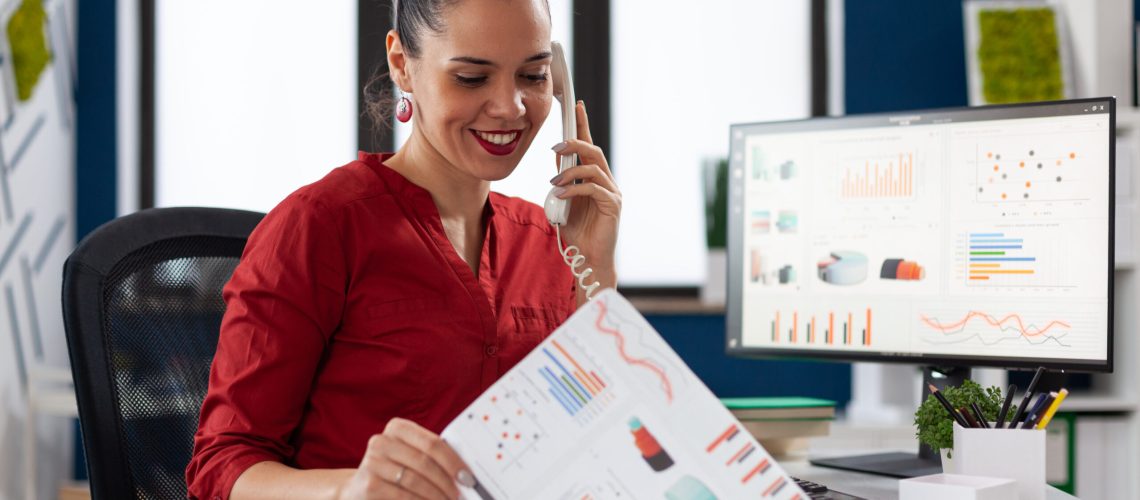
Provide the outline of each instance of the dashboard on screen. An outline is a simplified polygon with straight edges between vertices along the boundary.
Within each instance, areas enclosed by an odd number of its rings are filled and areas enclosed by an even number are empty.
[[[728,349],[735,354],[908,361],[1015,367],[1040,365],[1089,370],[1111,370],[1112,196],[1115,103],[1112,98],[1022,105],[928,111],[732,126],[730,163]]]

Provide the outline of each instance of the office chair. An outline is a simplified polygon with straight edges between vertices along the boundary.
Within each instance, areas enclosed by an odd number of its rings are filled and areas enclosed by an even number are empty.
[[[62,290],[63,315],[93,499],[186,499],[184,469],[189,461],[224,308],[221,291],[239,261],[248,236],[264,215],[246,211],[210,208],[167,208],[146,210],[105,223],[84,239],[65,263]]]

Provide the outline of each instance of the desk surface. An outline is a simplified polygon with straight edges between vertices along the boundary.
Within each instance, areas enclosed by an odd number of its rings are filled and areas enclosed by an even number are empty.
[[[796,477],[818,483],[840,492],[875,500],[897,500],[899,496],[898,479],[813,466],[805,460],[793,460],[780,463],[790,475]],[[1077,498],[1051,487],[1047,487],[1046,500],[1069,500]]]
[[[875,500],[894,500],[899,498],[898,479],[886,477],[814,466],[805,459],[788,460],[779,462],[786,471],[794,477],[818,483],[840,492]]]
[[[841,422],[835,422],[830,436],[812,439],[807,455],[780,460],[781,466],[794,477],[818,483],[840,492],[875,500],[895,500],[899,498],[898,479],[815,466],[808,463],[808,455],[814,458],[857,455],[895,451],[916,452],[917,446],[912,427],[906,426],[854,426]],[[1067,500],[1077,498],[1048,486],[1046,498],[1050,500]]]

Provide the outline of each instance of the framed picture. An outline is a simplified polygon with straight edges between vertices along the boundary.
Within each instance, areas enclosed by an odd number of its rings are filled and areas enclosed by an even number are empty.
[[[964,5],[966,51],[968,68],[969,101],[971,105],[997,104],[1066,99],[1074,96],[1071,57],[1061,10],[1054,4],[1043,1],[1003,1],[967,0]]]

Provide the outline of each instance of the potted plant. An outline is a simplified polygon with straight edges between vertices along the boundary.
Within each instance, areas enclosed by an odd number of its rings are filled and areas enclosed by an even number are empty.
[[[951,464],[953,443],[953,418],[933,395],[928,395],[915,413],[916,434],[920,442],[941,451],[944,471],[952,470]],[[977,403],[987,421],[992,424],[996,419],[1003,401],[1001,389],[995,386],[984,389],[974,381],[966,380],[961,386],[945,388],[939,392],[956,408],[969,407],[970,403]],[[1011,405],[1007,414],[1007,419],[1015,414],[1017,405]]]
[[[728,160],[721,158],[711,158],[706,160],[702,166],[702,174],[705,208],[705,225],[707,256],[707,276],[701,291],[701,301],[710,304],[723,304],[726,296],[726,245],[728,209]]]

